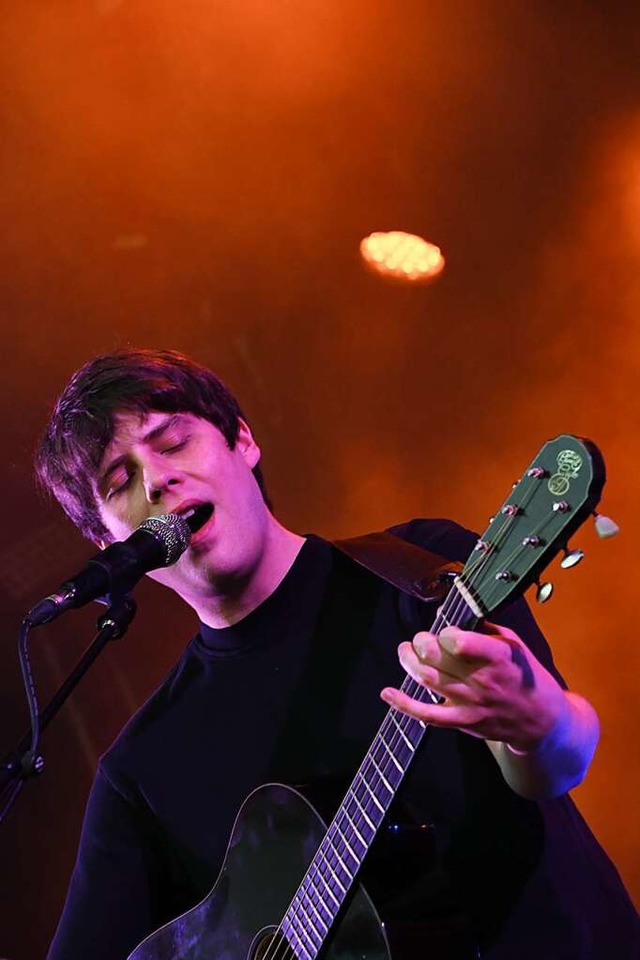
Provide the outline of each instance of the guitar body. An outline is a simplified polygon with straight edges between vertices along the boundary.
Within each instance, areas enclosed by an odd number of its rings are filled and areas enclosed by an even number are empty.
[[[326,833],[326,826],[318,813],[297,790],[278,784],[267,784],[251,793],[240,809],[233,828],[224,863],[213,890],[200,904],[149,936],[130,955],[128,960],[251,960],[285,960],[297,955],[303,960],[308,956],[301,948],[295,952],[284,942],[274,943],[272,937]],[[370,899],[361,885],[356,884],[322,951],[327,960],[390,960],[390,951],[381,921]]]

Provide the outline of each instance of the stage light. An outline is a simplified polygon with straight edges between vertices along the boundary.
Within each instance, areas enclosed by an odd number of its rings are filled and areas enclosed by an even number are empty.
[[[419,236],[402,231],[374,232],[360,242],[360,252],[367,266],[374,272],[383,277],[408,282],[423,282],[431,280],[438,276],[443,270],[445,261],[440,248],[428,242]]]

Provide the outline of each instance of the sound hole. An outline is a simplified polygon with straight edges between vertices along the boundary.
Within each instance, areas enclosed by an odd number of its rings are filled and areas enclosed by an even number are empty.
[[[295,954],[285,936],[280,931],[275,928],[270,928],[260,932],[253,941],[249,954],[249,960],[295,960]]]

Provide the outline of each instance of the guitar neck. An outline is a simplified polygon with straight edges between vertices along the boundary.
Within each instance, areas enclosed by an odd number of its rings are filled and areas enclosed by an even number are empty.
[[[352,885],[428,727],[422,722],[390,707],[293,899],[279,927],[298,957],[311,960],[316,957]],[[436,634],[447,625],[472,625],[478,620],[472,608],[461,593],[458,580],[451,591],[432,628]],[[438,703],[441,698],[406,675],[400,689],[413,698],[423,702]]]

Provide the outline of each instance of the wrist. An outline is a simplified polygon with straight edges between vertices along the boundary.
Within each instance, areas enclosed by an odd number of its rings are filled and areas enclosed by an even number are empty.
[[[508,753],[520,757],[537,756],[550,748],[552,749],[565,743],[569,738],[569,732],[571,724],[571,705],[563,691],[560,707],[556,715],[547,726],[546,731],[534,738],[520,740],[516,738],[511,742],[505,741],[505,747]]]

